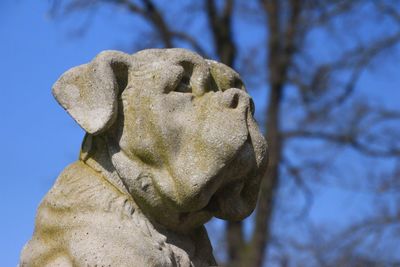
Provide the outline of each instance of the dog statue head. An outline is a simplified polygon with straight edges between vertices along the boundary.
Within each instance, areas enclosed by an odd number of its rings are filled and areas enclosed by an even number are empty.
[[[141,51],[133,55],[115,51],[106,51],[101,53],[90,63],[73,68],[64,74],[53,87],[53,94],[57,100],[87,133],[87,142],[91,143],[101,139],[106,145],[110,161],[118,174],[126,191],[133,199],[146,216],[171,229],[182,231],[200,226],[213,216],[229,220],[241,220],[252,212],[256,204],[261,178],[267,166],[267,145],[253,117],[254,105],[237,73],[225,65],[211,60],[207,60],[192,52],[182,49],[152,49]]]

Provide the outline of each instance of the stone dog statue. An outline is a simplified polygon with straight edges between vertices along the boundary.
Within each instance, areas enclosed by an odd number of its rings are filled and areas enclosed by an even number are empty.
[[[53,92],[56,99],[87,133],[83,142],[79,160],[67,167],[61,174],[38,208],[34,234],[21,253],[20,266],[210,266],[216,265],[207,233],[203,225],[213,216],[228,220],[241,220],[252,212],[256,204],[260,181],[267,164],[267,145],[253,117],[254,105],[237,73],[221,63],[204,59],[195,53],[182,49],[149,49],[130,55],[115,51],[103,51],[90,63],[76,67],[66,72],[54,85]]]

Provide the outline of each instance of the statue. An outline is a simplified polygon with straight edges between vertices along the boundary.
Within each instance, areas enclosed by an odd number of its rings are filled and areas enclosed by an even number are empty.
[[[214,216],[228,220],[241,220],[250,214],[256,205],[260,181],[267,165],[267,145],[253,117],[254,105],[237,73],[225,65],[202,57],[185,49],[149,49],[130,55],[116,51],[101,52],[92,62],[70,69],[54,84],[53,93],[58,102],[86,132],[79,159],[67,167],[61,174],[38,208],[33,238],[25,245],[21,255],[20,266],[211,266],[216,265],[207,233],[203,224]]]

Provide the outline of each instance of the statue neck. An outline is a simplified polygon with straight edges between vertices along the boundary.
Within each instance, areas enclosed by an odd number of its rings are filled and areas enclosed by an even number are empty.
[[[124,175],[131,175],[130,179],[136,179],[140,182],[140,177],[144,175],[136,163],[125,156],[123,152],[119,151],[117,147],[109,147],[104,136],[92,136],[87,134],[84,139],[79,159],[93,169],[98,172],[114,186],[123,193],[131,196],[129,187],[121,176],[121,166],[116,167],[114,161],[119,161],[118,165],[127,165]],[[202,262],[206,260],[210,262],[215,263],[212,253],[212,249],[204,226],[199,227],[187,233],[179,233],[168,229],[146,216],[137,204],[133,198],[131,199],[135,209],[134,216],[140,216],[139,220],[133,221],[140,221],[148,226],[145,227],[151,232],[152,238],[157,239],[160,243],[167,245],[175,256],[178,261],[193,259],[194,262]]]
[[[86,134],[83,141],[82,146],[79,157],[80,160],[96,171],[100,173],[114,186],[120,191],[124,193],[129,195],[127,188],[124,184],[117,171],[112,163],[109,153],[105,140],[103,136],[94,136]]]

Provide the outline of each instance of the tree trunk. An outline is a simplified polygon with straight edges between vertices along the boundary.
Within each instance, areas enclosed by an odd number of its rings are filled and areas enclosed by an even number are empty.
[[[261,185],[260,193],[255,220],[255,226],[247,256],[243,265],[241,266],[254,267],[261,267],[265,256],[267,246],[270,239],[270,230],[275,200],[275,196],[279,182],[279,164],[281,157],[282,146],[281,142],[279,122],[279,117],[281,102],[281,88],[276,87],[270,89],[269,104],[268,109],[266,114],[268,119],[266,124],[267,128],[267,133],[266,137],[269,145],[269,166]]]

